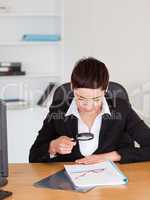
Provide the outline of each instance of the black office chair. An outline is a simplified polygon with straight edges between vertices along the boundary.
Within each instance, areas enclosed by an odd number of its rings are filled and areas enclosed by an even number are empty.
[[[116,98],[120,98],[124,100],[128,103],[129,103],[129,98],[126,90],[121,84],[114,82],[110,81],[109,84],[108,89],[105,95],[106,99],[110,99],[115,100]],[[74,97],[73,92],[71,89],[71,87],[70,82],[68,82],[63,84],[59,86],[58,86],[54,93],[53,98],[52,104],[56,102],[62,102],[60,101],[65,102],[63,101],[67,102]]]

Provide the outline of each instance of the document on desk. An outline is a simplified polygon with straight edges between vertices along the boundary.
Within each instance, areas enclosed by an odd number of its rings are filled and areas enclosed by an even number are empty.
[[[85,187],[104,186],[109,186],[118,185],[127,184],[128,180],[126,176],[120,171],[116,164],[111,161],[105,161],[97,164],[85,165],[76,165],[78,164],[72,165],[64,165],[66,171],[69,177],[73,183],[76,187]]]

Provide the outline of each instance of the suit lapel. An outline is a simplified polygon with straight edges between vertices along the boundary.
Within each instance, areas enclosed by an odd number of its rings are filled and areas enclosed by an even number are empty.
[[[102,117],[102,121],[99,135],[99,142],[97,150],[94,152],[96,153],[100,152],[98,153],[102,152],[105,145],[104,142],[105,142],[105,138],[107,131],[107,129],[109,125],[108,124],[109,120],[106,120],[106,115],[105,113]]]
[[[99,144],[97,150],[96,149],[95,153],[99,153],[103,152],[103,151],[106,147],[108,144],[109,138],[111,137],[110,133],[111,133],[110,127],[112,127],[113,119],[112,121],[113,117],[112,118],[113,114],[113,106],[111,102],[112,101],[107,101],[110,111],[111,115],[107,114],[105,114],[102,116],[102,120],[99,136]]]
[[[70,116],[65,117],[64,124],[65,124],[65,128],[66,132],[69,137],[75,138],[77,133],[78,133],[78,120],[74,115],[70,115]],[[76,145],[74,147],[72,151],[72,155],[74,155],[76,159],[79,158],[83,157],[80,152],[79,147],[79,143],[80,142],[76,141]]]
[[[64,122],[64,127],[66,132],[69,137],[71,137],[75,138],[76,135],[78,131],[78,121],[76,117],[72,115],[65,117]]]

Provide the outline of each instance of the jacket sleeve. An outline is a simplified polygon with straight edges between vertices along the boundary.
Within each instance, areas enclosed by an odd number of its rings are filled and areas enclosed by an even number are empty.
[[[50,156],[48,152],[49,144],[53,139],[57,138],[57,135],[54,124],[54,119],[52,117],[53,113],[52,115],[51,108],[46,118],[43,123],[43,125],[40,131],[39,132],[37,137],[35,141],[30,150],[29,157],[29,162],[35,162],[33,163],[44,162],[49,162],[51,161]]]
[[[131,143],[129,143],[133,145],[123,145],[123,144],[125,140],[123,139],[124,137],[122,137],[122,141],[119,145],[117,152],[121,155],[121,158],[120,163],[126,163],[135,162],[146,161],[150,160],[150,128],[145,124],[131,107],[130,106],[128,112],[127,117],[125,123],[125,132],[124,134],[125,138],[128,138],[128,141],[131,141]],[[134,142],[135,140],[139,145],[139,147],[135,147]]]

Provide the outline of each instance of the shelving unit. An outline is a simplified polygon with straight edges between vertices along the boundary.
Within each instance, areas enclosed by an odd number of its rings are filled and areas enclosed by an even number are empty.
[[[30,16],[32,15],[26,16],[28,15],[24,15],[22,16],[13,16],[0,17],[1,30],[0,45],[1,43],[4,44],[13,43],[24,42],[22,39],[22,38],[24,34],[52,34],[61,35],[61,17],[59,16],[41,15],[36,15]]]
[[[0,5],[4,1],[3,5],[7,7],[7,12],[0,12],[0,25],[1,29],[0,34],[0,61],[22,62],[22,70],[28,74],[24,76],[0,76],[0,98],[17,98],[24,99],[30,102],[31,106],[26,109],[7,110],[8,142],[8,152],[9,162],[28,162],[28,156],[31,145],[34,141],[36,134],[41,127],[44,119],[48,112],[48,107],[45,108],[35,105],[43,93],[49,82],[59,82],[61,74],[63,54],[62,13],[62,5],[63,0],[0,0]],[[61,34],[61,41],[55,42],[27,42],[21,41],[22,35],[27,33],[50,34]],[[18,143],[17,137],[20,142]]]
[[[13,42],[15,41],[9,41],[7,42],[2,42],[1,41],[0,46],[31,46],[32,44],[32,46],[47,45],[52,45],[50,46],[55,45],[61,45],[62,44],[61,41],[49,42],[51,41],[45,42],[33,42],[19,41]]]
[[[61,75],[63,51],[62,42],[63,39],[62,34],[62,0],[25,0],[27,1],[13,0],[11,1],[5,0],[0,1],[0,5],[6,7],[6,11],[0,12],[0,23],[1,27],[0,38],[0,62],[22,62],[22,70],[26,72],[27,75],[23,76],[0,76],[0,98],[4,97],[4,88],[10,87],[10,91],[7,91],[5,96],[10,98],[14,98],[16,94],[16,88],[20,88],[22,84],[28,85],[28,92],[35,93],[39,95],[33,95],[34,99],[32,102],[36,102],[38,98],[49,82],[59,82]],[[61,36],[61,41],[48,41],[44,42],[38,41],[22,41],[22,36],[25,34],[57,34]],[[27,93],[27,89],[23,89],[22,94]],[[10,86],[11,84],[16,85],[15,89]]]
[[[12,13],[7,12],[5,13],[0,13],[0,17],[37,17],[38,16],[42,17],[46,16],[47,18],[47,16],[52,17],[61,17],[60,14],[55,13],[43,12],[10,12]]]
[[[21,0],[23,1],[17,0],[1,0],[0,3],[0,10],[2,14],[9,13],[14,13],[12,12],[19,13],[30,13],[34,12],[41,13],[50,13],[55,14],[53,13],[58,13],[60,14],[62,7],[61,0],[38,0],[40,1],[34,0],[25,0],[27,1]]]
[[[23,80],[23,79],[38,78],[49,78],[49,77],[54,80],[59,80],[59,76],[51,76],[48,74],[31,74],[27,75],[21,75],[17,76],[19,75],[7,76],[0,76],[1,80],[5,79],[4,80],[10,79],[8,80],[21,79]]]

